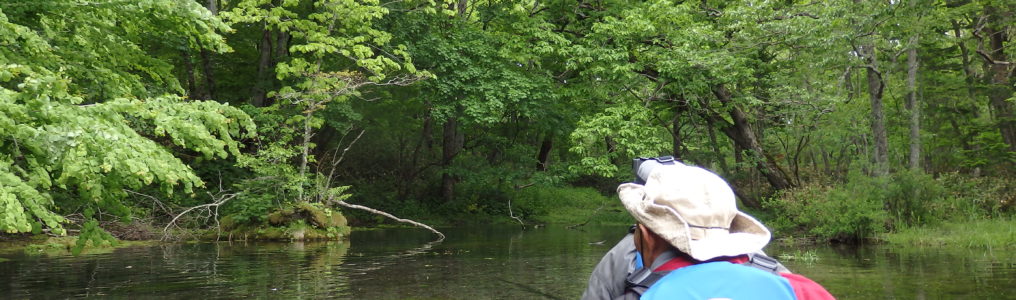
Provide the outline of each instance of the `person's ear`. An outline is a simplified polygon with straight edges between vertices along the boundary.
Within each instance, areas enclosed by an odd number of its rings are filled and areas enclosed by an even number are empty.
[[[642,247],[641,251],[645,251],[651,249],[655,250],[659,245],[660,240],[657,235],[650,230],[646,226],[639,224],[639,228],[637,229],[639,232],[640,243]]]
[[[641,249],[637,249],[640,251],[645,251],[647,244],[645,243],[649,240],[648,238],[651,233],[645,225],[638,224],[636,229],[636,233],[637,233],[635,237],[637,238],[636,242],[638,246],[641,246]]]

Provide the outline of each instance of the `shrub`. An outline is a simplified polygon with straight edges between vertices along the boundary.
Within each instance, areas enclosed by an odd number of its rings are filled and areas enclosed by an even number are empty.
[[[945,199],[940,208],[947,220],[975,219],[983,217],[1000,217],[1013,214],[1016,207],[1016,181],[1009,178],[989,177],[970,177],[955,172],[941,174],[938,179],[945,191]]]
[[[946,195],[946,190],[941,183],[937,181],[931,176],[922,172],[905,171],[890,176],[890,181],[885,183],[884,198],[886,210],[890,214],[892,222],[889,224],[896,226],[918,226],[936,222],[946,213],[941,209]]]
[[[887,181],[875,178],[853,177],[851,181],[839,187],[808,186],[788,191],[763,201],[763,206],[777,216],[771,226],[779,235],[793,232],[807,232],[826,239],[856,241],[871,237],[885,231],[887,218],[882,199],[885,199]]]
[[[763,207],[771,217],[767,224],[776,234],[789,234],[805,232],[827,239],[856,241],[874,237],[881,233],[938,224],[947,221],[958,221],[1002,217],[1012,213],[1013,192],[1016,188],[1016,183],[1000,178],[984,178],[968,177],[953,173],[945,174],[936,179],[927,174],[911,172],[902,172],[884,177],[871,177],[856,173],[849,176],[847,182],[837,186],[811,185],[783,192],[771,198],[763,199]]]

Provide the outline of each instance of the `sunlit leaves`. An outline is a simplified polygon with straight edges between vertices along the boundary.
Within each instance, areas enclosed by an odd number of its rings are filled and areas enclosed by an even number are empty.
[[[665,139],[666,133],[661,128],[647,125],[652,123],[653,112],[635,101],[628,101],[608,108],[601,112],[583,119],[577,125],[576,130],[572,132],[571,139],[574,146],[569,150],[584,158],[573,168],[577,171],[609,177],[614,177],[626,174],[630,170],[619,170],[612,161],[621,160],[626,160],[633,157],[655,156],[666,151],[670,145],[670,139]],[[605,140],[609,138],[616,146],[615,152],[607,153],[608,146]]]
[[[289,49],[294,55],[289,62],[280,63],[277,72],[280,79],[298,80],[302,79],[313,80],[315,74],[328,71],[332,67],[321,65],[327,61],[329,65],[338,64],[338,69],[345,69],[349,72],[364,72],[363,77],[377,82],[387,77],[389,72],[405,69],[415,70],[406,51],[395,51],[390,54],[380,50],[388,46],[392,36],[388,33],[374,28],[374,22],[388,13],[388,9],[379,5],[378,1],[347,1],[327,0],[305,1],[285,1],[279,6],[270,6],[271,1],[247,0],[239,2],[233,10],[221,13],[224,18],[234,24],[264,22],[269,29],[281,30],[292,35],[294,39]],[[343,90],[345,83],[337,82],[333,90]],[[351,73],[351,77],[358,77],[362,74]],[[309,10],[305,6],[309,3],[313,8]]]
[[[62,1],[5,1],[0,7],[5,20],[0,22],[0,49],[0,60],[31,62],[30,66],[63,73],[75,80],[68,82],[68,92],[87,97],[111,98],[133,96],[149,96],[183,91],[172,71],[172,65],[166,61],[152,56],[144,48],[159,47],[184,49],[201,47],[217,51],[229,50],[219,32],[229,30],[227,26],[194,1],[177,1],[157,0],[94,2],[66,0]]]
[[[54,229],[54,233],[61,234],[65,232],[60,225],[65,219],[49,209],[53,202],[49,195],[39,191],[40,186],[27,182],[4,167],[0,167],[0,231],[9,233],[20,232],[32,232],[34,223],[39,222]],[[0,163],[7,165],[12,162],[0,158]]]
[[[74,195],[94,207],[122,216],[128,213],[120,201],[125,195],[124,189],[156,185],[169,194],[178,186],[188,193],[203,183],[177,155],[190,151],[211,158],[238,154],[240,145],[234,138],[253,133],[254,125],[247,115],[238,109],[214,102],[190,102],[163,93],[181,91],[169,63],[150,55],[143,47],[153,42],[171,46],[202,47],[218,51],[229,50],[215,31],[229,29],[194,1],[145,0],[136,2],[87,3],[78,1],[6,2],[0,5],[0,169],[0,230],[7,232],[28,232],[47,227],[57,234],[65,234],[59,203],[54,203],[54,193]],[[94,242],[108,239],[108,234],[97,230]]]

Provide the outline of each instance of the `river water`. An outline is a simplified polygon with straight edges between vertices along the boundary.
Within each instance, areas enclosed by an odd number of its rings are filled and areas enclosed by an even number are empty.
[[[615,226],[596,227],[588,226],[576,230],[553,226],[524,230],[516,226],[472,226],[441,229],[449,238],[439,243],[429,243],[434,237],[428,232],[416,229],[387,229],[354,232],[346,242],[284,243],[223,242],[213,243],[187,243],[117,249],[113,253],[64,256],[17,253],[0,254],[0,298],[23,299],[44,299],[95,296],[121,298],[234,298],[463,299],[577,299],[584,288],[590,271],[605,251],[622,236],[626,228]],[[841,299],[1016,299],[1016,253],[998,250],[895,249],[884,246],[787,248],[775,244],[766,250],[770,255],[788,258],[783,262],[792,270],[816,280]],[[791,259],[786,254],[805,259]]]

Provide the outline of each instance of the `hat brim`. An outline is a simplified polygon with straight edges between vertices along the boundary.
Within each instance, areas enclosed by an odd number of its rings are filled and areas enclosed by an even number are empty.
[[[628,183],[618,186],[618,196],[628,212],[639,222],[679,250],[700,261],[706,261],[717,257],[734,256],[758,252],[767,245],[771,237],[771,233],[757,220],[742,212],[738,211],[733,220],[728,231],[720,232],[712,232],[703,238],[695,240],[691,239],[689,224],[683,217],[672,208],[656,204],[645,196],[644,186],[639,184]]]

